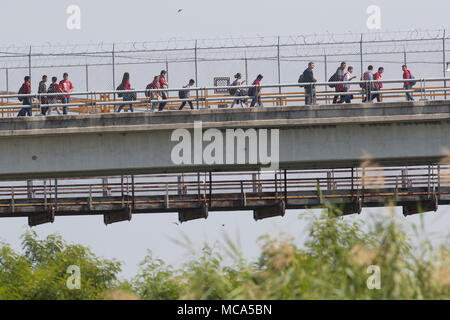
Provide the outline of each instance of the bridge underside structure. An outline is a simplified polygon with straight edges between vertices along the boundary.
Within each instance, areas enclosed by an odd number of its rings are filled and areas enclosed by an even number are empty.
[[[169,111],[159,112],[90,115],[82,116],[58,116],[5,119],[0,120],[0,180],[143,174],[186,172],[234,171],[257,170],[261,168],[261,157],[255,164],[248,161],[240,164],[236,155],[238,150],[245,152],[245,159],[250,159],[254,151],[248,141],[240,150],[237,140],[233,141],[234,160],[228,163],[225,159],[230,152],[225,138],[222,145],[223,161],[207,164],[203,158],[208,142],[203,141],[199,149],[195,149],[195,122],[201,122],[201,137],[209,129],[217,130],[226,138],[227,130],[268,130],[268,154],[272,152],[273,129],[279,130],[278,159],[280,169],[323,169],[356,167],[368,159],[382,166],[415,165],[432,165],[442,160],[450,148],[450,104],[444,101],[407,102],[275,107]],[[186,129],[192,138],[190,162],[174,163],[172,152],[179,142],[172,139],[175,129]],[[202,161],[195,161],[199,153]]]
[[[63,180],[35,180],[33,185],[17,181],[14,186],[0,186],[0,218],[28,217],[29,226],[53,222],[56,216],[81,216],[103,215],[104,224],[130,220],[134,214],[176,212],[180,222],[203,218],[207,219],[209,211],[252,211],[255,220],[285,215],[287,209],[304,209],[337,207],[339,214],[345,215],[359,213],[366,207],[402,206],[404,216],[423,212],[436,211],[439,205],[450,205],[450,166],[436,165],[437,166],[398,168],[360,168],[298,171],[292,170],[282,170],[269,173],[255,172],[176,174],[110,177]]]

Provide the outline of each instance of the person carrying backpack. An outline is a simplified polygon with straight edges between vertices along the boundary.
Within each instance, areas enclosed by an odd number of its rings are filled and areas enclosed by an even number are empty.
[[[167,72],[166,70],[162,70],[159,77],[159,86],[161,89],[165,89],[168,88],[168,84],[169,85],[166,79]],[[161,91],[160,95],[163,101],[167,100],[168,96],[168,92],[164,91]],[[158,111],[162,111],[167,103],[168,102],[162,102],[159,104],[159,108]]]
[[[230,95],[238,97],[242,96],[246,96],[248,94],[248,90],[243,89],[239,88],[230,88],[229,91]],[[245,80],[243,81],[239,81],[243,78],[241,73],[237,73],[234,77],[235,77],[235,79],[231,85],[232,86],[238,86],[243,85],[247,82]],[[235,98],[232,103],[231,108],[233,108],[236,103],[240,103],[243,108],[243,104],[247,104],[246,99],[243,99]]]
[[[317,82],[318,78],[314,77],[313,70],[315,66],[314,62],[309,62],[308,64],[308,68],[304,70],[303,74],[299,77],[299,83],[307,83],[306,85],[302,85],[305,89],[305,105],[314,104],[316,103],[316,99],[315,92],[314,82]]]
[[[259,74],[252,84],[254,86],[250,88],[248,92],[248,95],[253,97],[250,107],[254,107],[257,102],[259,107],[263,107],[263,105],[261,101],[261,88],[260,83],[263,78],[264,77],[260,74]]]
[[[45,75],[42,76],[42,81],[40,81],[38,89],[38,94],[47,93],[47,88],[46,84],[47,80],[47,76]],[[40,99],[40,103],[44,105],[48,104],[48,100],[47,96],[41,96]],[[48,107],[41,107],[41,114],[45,116],[48,110]]]
[[[194,79],[190,79],[189,83],[182,88],[186,90],[180,90],[179,93],[179,98],[182,99],[189,99],[190,97],[190,89],[195,83]],[[191,100],[187,101],[183,101],[180,106],[178,110],[182,110],[186,104],[188,102],[192,111],[194,109],[193,104]]]
[[[402,67],[403,73],[403,79],[414,79],[414,75],[413,77],[410,70],[408,70],[407,65],[403,65]],[[411,90],[413,85],[415,84],[415,81],[405,81],[404,84],[404,89],[407,90]],[[414,101],[414,99],[411,94],[410,92],[406,92],[406,95],[407,101]]]
[[[381,102],[381,97],[379,92],[380,92],[383,87],[383,83],[381,82],[382,78],[382,75],[384,71],[384,69],[383,67],[379,67],[377,72],[374,75],[374,80],[378,80],[378,82],[374,82],[373,85],[373,93],[370,100],[373,101],[376,97],[377,101],[377,102]]]
[[[337,70],[334,76],[335,81],[343,81],[345,72],[346,64],[345,62],[342,62],[340,66]],[[344,86],[341,84],[339,84],[335,86],[335,91],[338,92],[343,92],[344,90]],[[333,99],[333,104],[337,103],[338,99],[341,100],[343,100],[343,96],[335,95]]]
[[[56,93],[60,92],[59,90],[59,86],[57,82],[57,77],[53,76],[55,77],[52,77],[52,82],[49,86],[47,92],[48,93]],[[56,105],[58,100],[58,97],[55,95],[50,95],[52,96],[48,96],[48,103],[51,105]],[[61,112],[60,112],[58,107],[56,106],[52,107],[49,107],[48,110],[47,115],[50,115],[53,107],[55,109],[58,115],[61,115]]]
[[[337,102],[340,103],[351,103],[351,101],[353,97],[353,95],[349,93],[351,85],[350,83],[345,83],[347,84],[343,84],[343,92],[345,92],[348,94],[342,95],[341,94],[341,99]],[[352,75],[354,68],[351,66],[349,66],[346,73],[344,75],[343,81],[346,82],[348,82],[357,77]]]
[[[365,92],[363,96],[362,102],[367,102],[369,101],[371,97],[370,96],[373,89],[373,83],[371,82],[370,85],[367,85],[367,83],[362,84],[362,86],[361,86],[364,90]],[[373,71],[373,66],[369,64],[368,69],[363,75],[362,81],[373,81],[374,80]]]
[[[151,91],[147,92],[146,91],[146,95],[150,100],[151,101],[158,101],[162,100],[161,94],[160,91]],[[147,85],[146,89],[148,90],[152,90],[159,89],[159,77],[158,75],[154,77],[153,81],[149,84]],[[151,111],[154,111],[159,102],[152,102],[152,107]]]
[[[121,83],[117,89],[119,91],[127,91],[131,90],[131,86],[129,81],[130,77],[129,73],[125,72]],[[123,101],[133,101],[134,99],[133,95],[134,94],[125,92],[120,94],[123,98]],[[129,105],[129,111],[134,112],[133,104],[131,102]],[[127,105],[125,104],[120,105],[120,106],[116,112],[119,112]]]
[[[32,98],[30,97],[18,97],[19,101],[22,101],[23,106],[20,110],[17,116],[19,116],[17,117],[29,115],[27,116],[32,116]],[[29,76],[25,76],[24,78],[24,82],[18,92],[18,94],[31,94],[31,77]]]

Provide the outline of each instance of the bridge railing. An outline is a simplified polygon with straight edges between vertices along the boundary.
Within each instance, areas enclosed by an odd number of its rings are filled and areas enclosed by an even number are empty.
[[[42,108],[67,107],[71,113],[85,114],[94,113],[108,113],[116,110],[119,105],[127,105],[131,104],[139,111],[147,111],[151,108],[153,103],[158,104],[162,102],[167,102],[167,109],[175,109],[183,102],[192,102],[197,109],[220,107],[226,107],[236,100],[245,100],[249,102],[255,97],[247,95],[237,96],[226,94],[214,94],[218,90],[225,92],[238,89],[247,90],[254,85],[244,85],[240,86],[202,87],[193,87],[188,90],[193,94],[191,98],[178,98],[178,92],[187,90],[185,88],[145,89],[122,91],[113,90],[63,93],[23,94],[14,94],[0,95],[0,112],[4,116],[11,116],[24,106],[20,103],[13,101],[19,98],[28,98],[32,100],[32,109],[39,112]],[[395,100],[402,99],[408,93],[421,100],[447,99],[447,93],[450,89],[445,85],[450,78],[423,78],[412,80],[417,83],[412,89],[404,90],[403,83],[412,81],[407,79],[360,81],[351,81],[304,83],[267,84],[261,85],[261,102],[266,105],[283,106],[305,102],[306,93],[305,86],[311,86],[315,89],[313,93],[317,104],[321,103],[326,104],[336,96],[341,96],[347,94],[353,95],[353,99],[361,99],[365,96],[372,96],[379,93],[382,101],[386,99]],[[62,96],[70,96],[72,102],[67,104],[56,103],[52,104],[42,104],[43,98],[58,98]],[[145,96],[157,92],[164,92],[169,96],[175,92],[175,97],[171,97],[166,100],[149,99]],[[343,85],[349,84],[358,88],[347,92],[337,92],[329,86]],[[130,101],[123,101],[118,94],[136,94],[136,100]],[[377,91],[373,90],[375,84],[379,83],[390,87]],[[360,88],[360,85],[365,86],[367,90]],[[436,85],[440,83],[445,86]],[[138,95],[145,95],[139,98]]]
[[[439,197],[440,187],[450,187],[450,165],[431,165],[430,166],[377,168],[351,168],[328,170],[282,170],[271,172],[263,172],[259,171],[226,173],[214,172],[201,173],[138,175],[132,176],[47,180],[34,180],[32,185],[24,181],[9,182],[5,185],[0,184],[0,199],[27,199],[82,197],[92,197],[168,195],[194,195],[207,198],[215,194],[258,193],[265,192],[279,194],[289,191],[309,191],[314,193],[318,190],[325,191],[341,191],[345,194],[391,189],[400,192],[413,188],[422,188],[426,194],[430,195],[436,193]],[[185,201],[192,201],[188,196]],[[29,205],[34,205],[32,200]]]

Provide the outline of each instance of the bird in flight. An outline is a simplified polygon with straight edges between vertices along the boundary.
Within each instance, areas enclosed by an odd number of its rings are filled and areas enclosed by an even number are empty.
[[[179,13],[183,11],[183,9],[178,9],[177,13]]]

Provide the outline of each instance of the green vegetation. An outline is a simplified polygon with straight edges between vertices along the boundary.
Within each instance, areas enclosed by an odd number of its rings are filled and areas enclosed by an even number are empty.
[[[150,252],[141,264],[139,273],[129,281],[119,281],[120,263],[98,258],[88,249],[79,245],[67,244],[59,235],[52,235],[40,241],[34,232],[28,232],[23,235],[23,253],[14,252],[6,243],[0,246],[0,299],[314,299],[450,299],[450,251],[447,243],[434,250],[428,240],[413,245],[409,232],[400,227],[394,218],[384,215],[369,223],[363,229],[361,221],[353,222],[339,216],[339,209],[329,208],[330,214],[308,215],[308,239],[300,248],[290,235],[282,234],[275,238],[268,235],[260,239],[261,253],[257,261],[246,261],[233,242],[226,235],[220,248],[213,249],[206,244],[200,254],[193,254],[183,266],[175,268],[154,257]],[[81,289],[69,290],[66,285],[69,275],[66,269],[71,265],[79,265],[81,272]],[[380,289],[369,290],[366,282],[375,283],[373,270],[367,268],[372,265],[380,267]],[[412,231],[421,234],[416,226]]]

